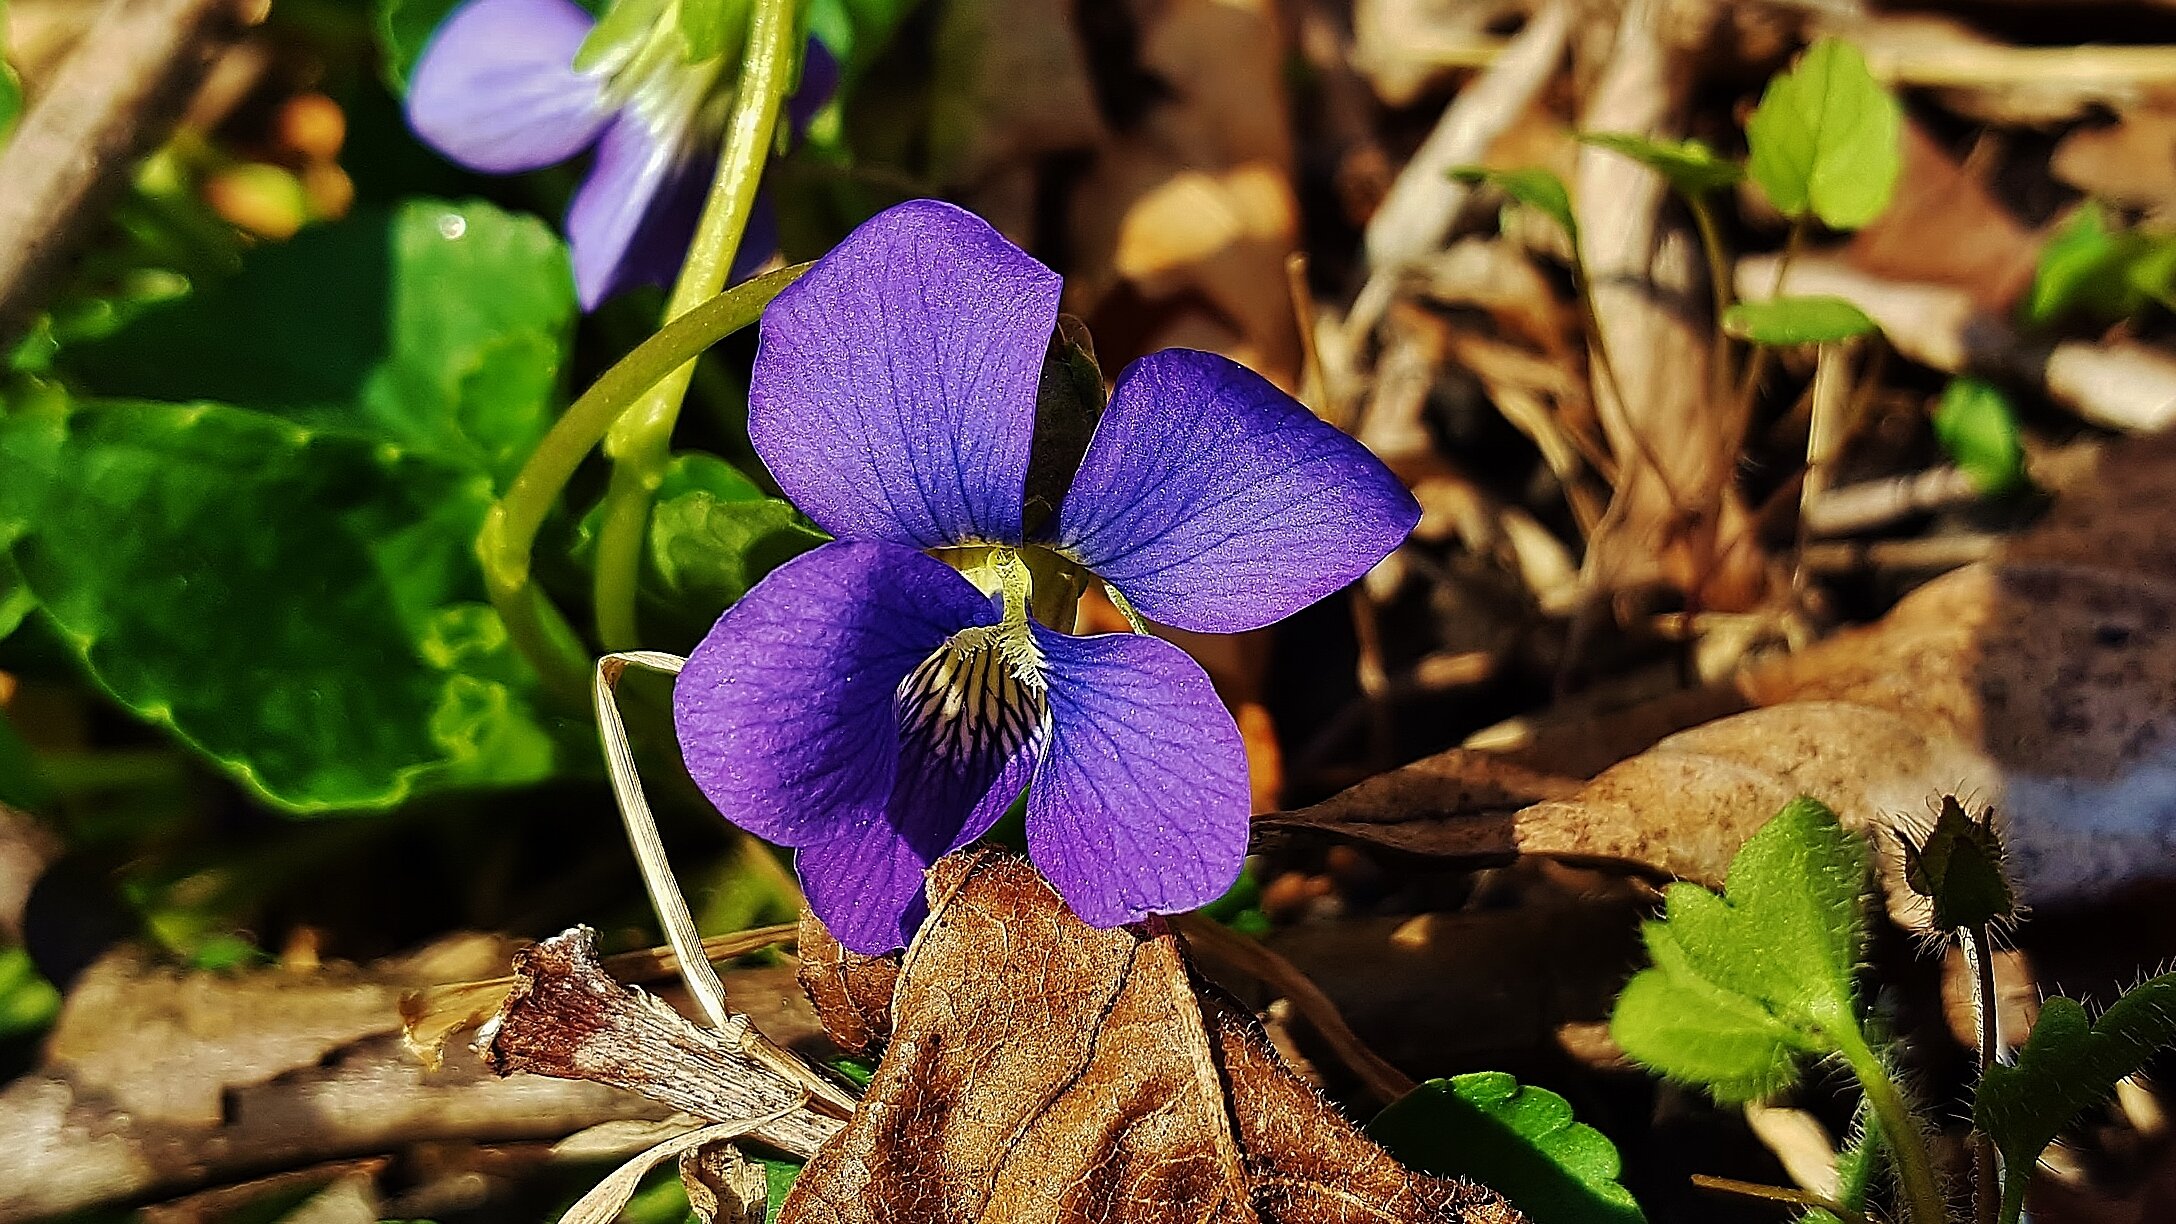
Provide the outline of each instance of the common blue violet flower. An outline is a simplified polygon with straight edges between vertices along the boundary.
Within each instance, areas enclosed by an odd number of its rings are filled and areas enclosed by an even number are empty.
[[[837,539],[780,566],[726,611],[688,660],[675,689],[675,721],[688,770],[725,817],[761,837],[793,848],[810,906],[847,948],[874,953],[897,947],[921,924],[924,868],[984,833],[1025,788],[1029,855],[1080,917],[1102,927],[1211,902],[1235,881],[1249,836],[1247,766],[1239,734],[1203,670],[1182,650],[1147,633],[1071,634],[1073,601],[1089,581],[1104,581],[1145,618],[1186,629],[1225,633],[1265,626],[1349,584],[1396,547],[1418,519],[1417,503],[1370,453],[1257,375],[1212,353],[1169,349],[1135,362],[1123,374],[1049,526],[1028,538],[1023,506],[1040,371],[1057,321],[1060,278],[969,213],[936,201],[912,201],[870,219],[775,300],[762,319],[748,424],[755,447],[788,497]]]
[[[581,55],[596,21],[572,0],[466,0],[438,26],[413,69],[405,107],[410,125],[425,142],[461,165],[490,175],[523,172],[565,161],[595,146],[595,160],[571,202],[566,224],[579,300],[586,311],[625,287],[668,283],[677,272],[693,236],[716,164],[738,63],[729,55],[690,63],[670,12],[615,44]],[[818,43],[811,42],[789,118],[802,125],[835,84],[836,65]],[[774,221],[760,201],[736,256],[735,280],[752,271],[776,246]]]

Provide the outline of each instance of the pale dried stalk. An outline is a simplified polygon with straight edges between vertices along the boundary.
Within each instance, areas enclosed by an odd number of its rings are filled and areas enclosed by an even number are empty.
[[[678,887],[642,787],[616,700],[616,684],[628,666],[676,676],[685,665],[685,658],[661,652],[629,651],[604,655],[596,666],[593,697],[612,787],[647,891],[677,959],[680,975],[706,1020],[732,1052],[746,1054],[804,1089],[814,1098],[851,1113],[854,1099],[753,1027],[746,1016],[730,1008],[724,987],[706,955],[686,899]]]

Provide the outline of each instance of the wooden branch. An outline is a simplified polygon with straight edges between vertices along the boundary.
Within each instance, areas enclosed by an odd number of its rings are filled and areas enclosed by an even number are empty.
[[[0,155],[0,301],[0,343],[11,342],[33,318],[76,249],[123,186],[136,159],[163,140],[216,57],[264,14],[265,0],[109,0],[103,12],[31,106]]]

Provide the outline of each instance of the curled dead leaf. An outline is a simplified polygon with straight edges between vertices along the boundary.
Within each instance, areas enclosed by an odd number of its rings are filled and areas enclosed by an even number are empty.
[[[844,1131],[810,1160],[783,1208],[783,1224],[943,1220],[962,1221],[1465,1221],[1509,1224],[1522,1216],[1493,1192],[1468,1182],[1424,1177],[1397,1164],[1280,1062],[1255,1018],[1194,976],[1181,943],[1161,920],[1108,931],[1086,928],[1023,859],[962,853],[941,862],[931,875],[932,915],[899,967],[890,1044],[860,1107]]]
[[[2040,525],[2007,543],[2000,559],[1955,570],[1920,587],[1877,622],[1744,672],[1736,687],[1756,707],[1670,735],[1568,794],[1549,795],[1515,812],[1483,806],[1455,812],[1462,792],[1429,785],[1431,772],[1465,785],[1471,754],[1450,753],[1378,778],[1312,809],[1268,818],[1268,827],[1324,829],[1413,852],[1479,860],[1521,853],[1634,863],[1667,874],[1716,885],[1742,841],[1795,794],[1813,794],[1861,831],[1925,822],[1931,798],[1954,793],[1995,808],[2019,893],[2043,908],[2094,898],[2134,884],[2176,877],[2176,436],[2132,439],[2056,475],[2057,504]]]

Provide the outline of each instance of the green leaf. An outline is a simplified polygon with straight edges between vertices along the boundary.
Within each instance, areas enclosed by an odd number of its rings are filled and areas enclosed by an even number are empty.
[[[416,200],[389,211],[362,214],[255,253],[239,275],[181,299],[148,308],[111,336],[63,348],[55,366],[77,392],[98,397],[212,401],[269,412],[306,426],[339,428],[508,480],[553,420],[560,375],[576,314],[570,268],[563,244],[542,221],[483,204]]]
[[[40,974],[23,947],[0,948],[0,1039],[13,1038],[47,1029],[57,1016],[62,1000],[56,988]]]
[[[737,58],[746,40],[750,14],[750,0],[680,0],[678,7],[678,28],[688,62],[701,62],[731,53]]]
[[[657,25],[668,18],[667,0],[612,0],[576,53],[572,64],[579,72],[592,70],[618,53],[632,55]]]
[[[1617,1180],[1622,1167],[1615,1147],[1598,1130],[1575,1121],[1570,1105],[1554,1091],[1520,1084],[1508,1073],[1480,1072],[1427,1081],[1383,1111],[1368,1127],[1369,1134],[1405,1163],[1434,1176],[1469,1176],[1502,1193],[1536,1224],[1635,1224],[1646,1219],[1631,1195]]]
[[[798,1162],[779,1160],[763,1157],[767,1182],[766,1224],[777,1224],[786,1199],[804,1166]]]
[[[2136,316],[2152,302],[2176,308],[2176,234],[2110,228],[2105,210],[2095,201],[2082,205],[2043,246],[2032,283],[2019,305],[2019,318],[2026,327],[2045,328],[2079,318],[2104,327]]]
[[[1634,977],[1620,997],[1611,1024],[1613,1037],[1636,1061],[1669,1078],[1704,1086],[1721,1101],[1739,1101],[1765,1096],[1792,1083],[1799,1055],[1832,1053],[1843,1040],[1858,1041],[1854,975],[1863,935],[1867,864],[1864,846],[1822,804],[1803,796],[1788,805],[1743,846],[1732,863],[1722,897],[1689,883],[1672,884],[1665,893],[1665,918],[1647,923],[1642,931],[1655,966]]]
[[[6,40],[0,36],[0,148],[4,146],[20,118],[24,105],[24,101],[20,78],[12,66],[5,59]],[[0,2],[0,32],[4,32],[7,27],[6,6]]]
[[[1491,170],[1481,167],[1460,167],[1451,171],[1452,176],[1462,181],[1492,186],[1517,203],[1541,212],[1557,223],[1576,244],[1578,226],[1566,186],[1556,174],[1544,168],[1526,168],[1504,171]]]
[[[1676,140],[1652,138],[1630,133],[1583,133],[1578,138],[1584,143],[1620,153],[1662,174],[1681,195],[1696,199],[1736,183],[1745,176],[1745,170],[1736,163],[1721,157],[1705,143],[1695,139]]]
[[[806,12],[811,36],[822,42],[840,64],[842,89],[859,79],[884,50],[920,0],[811,0]]]
[[[765,495],[752,481],[725,461],[704,453],[676,455],[661,485],[649,532],[649,559],[659,592],[667,601],[699,610],[706,620],[735,601],[771,569],[828,539],[787,502]]]
[[[1933,422],[1938,440],[1952,459],[1983,492],[1993,495],[2016,491],[2028,486],[2020,429],[2014,407],[2006,393],[1995,385],[1972,377],[1959,377],[1949,382],[1935,410]]]
[[[13,633],[36,606],[35,598],[24,584],[14,564],[0,551],[0,640],[4,640]]]
[[[532,782],[551,773],[556,749],[530,703],[531,679],[483,596],[472,544],[492,490],[486,477],[377,439],[313,427],[225,405],[112,402],[0,417],[0,530],[27,585],[96,681],[124,706],[168,728],[272,803],[301,812],[388,806],[425,787]]]
[[[1832,296],[1800,296],[1736,303],[1726,310],[1722,324],[1728,334],[1763,345],[1782,346],[1815,343],[1831,343],[1877,332],[1875,322],[1851,302]]]
[[[405,95],[409,75],[437,28],[463,0],[377,0],[374,9],[374,27],[379,41],[381,69],[389,87],[396,96]]]
[[[2012,1065],[1987,1068],[1972,1106],[1975,1126],[1993,1140],[2004,1158],[2004,1220],[2015,1220],[2025,1187],[2040,1156],[2057,1135],[2087,1109],[2111,1095],[2118,1081],[2140,1070],[2152,1053],[2176,1043],[2176,972],[2145,981],[2125,993],[2094,1022],[2079,1003],[2064,997],[2047,998],[2028,1038]]]
[[[1889,204],[1901,167],[1901,108],[1895,97],[1874,80],[1858,50],[1831,38],[1815,42],[1794,67],[1771,80],[1745,131],[1749,149],[1747,173],[1783,215],[1796,219],[1810,214],[1834,229],[1856,229],[1875,219]]]
[[[55,799],[54,792],[33,751],[21,738],[5,714],[0,712],[0,804],[31,812],[47,810]]]

